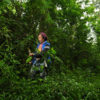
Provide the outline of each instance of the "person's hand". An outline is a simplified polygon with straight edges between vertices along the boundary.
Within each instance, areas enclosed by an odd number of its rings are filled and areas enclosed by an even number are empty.
[[[29,53],[29,56],[33,56],[35,54],[33,53]]]
[[[36,58],[37,61],[41,59],[40,58]]]
[[[29,62],[29,64],[32,64],[32,62]]]

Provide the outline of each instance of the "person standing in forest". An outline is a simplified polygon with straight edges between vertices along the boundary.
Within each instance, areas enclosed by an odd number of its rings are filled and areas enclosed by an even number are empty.
[[[50,48],[50,43],[47,41],[48,39],[47,35],[43,32],[40,32],[38,36],[38,38],[39,44],[37,45],[36,52],[35,53],[31,53],[30,51],[29,56],[33,56],[33,58],[31,62],[29,63],[32,63],[32,67],[30,71],[32,79],[33,78],[34,78],[37,73],[39,73],[41,78],[44,78],[45,77],[47,73],[46,72],[46,68],[47,70],[50,65],[51,61],[50,57],[47,52]]]

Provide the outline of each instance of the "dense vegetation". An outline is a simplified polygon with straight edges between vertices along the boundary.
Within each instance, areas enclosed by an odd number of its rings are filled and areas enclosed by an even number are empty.
[[[78,2],[75,0],[30,0],[27,2],[20,2],[12,0],[0,0],[0,100],[58,100],[99,100],[100,98],[100,40],[100,21],[98,13],[94,13],[95,5],[91,4],[90,6],[86,6],[84,9],[80,7],[83,2]],[[52,58],[52,64],[47,77],[44,80],[39,78],[35,80],[31,80],[28,76],[29,76],[29,71],[32,65],[26,64],[26,60],[28,57],[28,51],[29,47],[32,51],[34,51],[38,42],[37,37],[39,32],[43,32],[47,33],[50,42],[53,49],[54,54]],[[93,42],[93,38],[87,39],[88,34],[92,31],[90,30],[93,29],[97,38],[95,42]],[[87,5],[89,1],[85,0],[84,3]],[[84,16],[84,13],[88,14]],[[88,21],[89,25],[86,24]]]

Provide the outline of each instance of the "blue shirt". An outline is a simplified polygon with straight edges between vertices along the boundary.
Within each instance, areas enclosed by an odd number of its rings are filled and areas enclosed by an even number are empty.
[[[50,49],[50,43],[48,41],[44,41],[42,45],[42,51],[40,52],[45,52]],[[32,65],[33,64],[36,62],[36,58],[43,55],[36,53],[36,55],[34,55],[34,57],[32,61]],[[37,50],[38,48],[39,47],[41,43],[40,42],[37,46]],[[50,56],[49,56],[46,58],[51,60]],[[51,64],[51,61],[50,62]]]

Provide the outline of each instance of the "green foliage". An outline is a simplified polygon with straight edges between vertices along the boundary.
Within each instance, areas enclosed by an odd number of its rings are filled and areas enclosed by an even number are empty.
[[[1,0],[0,3],[0,100],[48,100],[88,100],[99,100],[100,96],[100,80],[99,76],[100,68],[100,21],[98,15],[94,13],[95,6],[92,3],[90,6],[83,9],[81,7],[81,3],[85,2],[86,6],[89,0],[82,1],[78,3],[74,0],[29,0],[26,3],[22,2],[22,3],[15,0]],[[28,79],[29,71],[32,67],[28,64],[33,57],[28,57],[28,53],[27,49],[30,48],[33,53],[36,49],[36,46],[38,42],[37,37],[39,32],[43,32],[47,33],[48,37],[51,44],[51,48],[48,52],[44,54],[44,57],[50,55],[52,63],[48,75],[45,79],[40,79],[39,77],[35,80]],[[87,42],[87,37],[90,32],[91,26],[95,32],[94,34],[98,37],[96,43]],[[84,16],[84,13],[91,15],[95,14],[94,16]],[[86,25],[87,21],[92,24],[90,26]],[[44,68],[42,65],[41,67],[42,71]],[[47,61],[50,62],[50,60]]]
[[[32,60],[32,56],[30,56],[26,59],[26,63],[28,63]]]
[[[73,72],[75,73],[70,72],[72,71],[67,70],[66,73],[61,72],[61,73],[58,74],[56,73],[53,75],[46,77],[46,79],[44,80],[40,79],[31,81],[31,80],[23,78],[15,80],[11,83],[9,83],[10,85],[8,86],[9,90],[10,91],[3,90],[0,95],[0,99],[19,99],[24,100],[22,99],[30,100],[34,98],[36,100],[47,100],[45,99],[52,100],[58,99],[61,100],[65,100],[76,99],[78,100],[83,99],[88,100],[92,100],[94,99],[99,100],[100,94],[99,95],[100,90],[98,88],[95,84],[97,82],[99,82],[97,80],[93,81],[94,77],[96,78],[95,74],[90,72],[89,70],[85,70],[84,72],[81,70],[79,69]],[[90,77],[91,75],[91,79]]]

